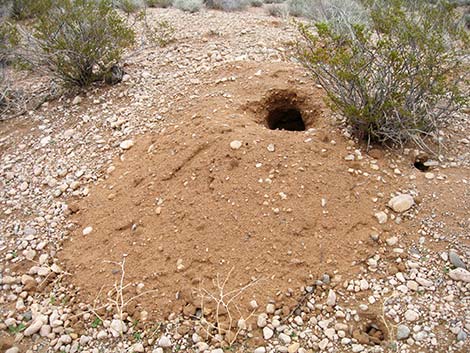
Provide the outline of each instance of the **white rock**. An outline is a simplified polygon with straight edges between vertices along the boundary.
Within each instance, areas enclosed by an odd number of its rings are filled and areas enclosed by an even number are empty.
[[[267,314],[263,313],[263,314],[258,315],[257,322],[257,326],[261,328],[265,327],[267,324]]]
[[[320,341],[318,345],[320,349],[321,350],[323,351],[328,346],[329,342],[330,341],[326,338],[325,338],[321,341]]]
[[[115,319],[111,321],[110,328],[111,333],[113,336],[114,337],[118,337],[122,335],[126,330],[126,326],[123,321],[116,319]]]
[[[411,195],[407,194],[401,194],[399,195],[394,197],[389,201],[388,206],[393,210],[398,213],[401,213],[406,211],[410,209],[414,204],[414,199]]]
[[[273,330],[272,330],[268,327],[267,326],[263,328],[263,336],[265,340],[268,340],[272,338],[273,334]]]
[[[367,290],[369,287],[369,285],[367,281],[368,280],[362,279],[360,281],[360,289],[363,291]]]
[[[85,236],[90,234],[93,230],[94,229],[90,226],[89,226],[85,228],[84,228],[82,232],[83,235]]]
[[[142,343],[138,342],[139,343],[135,343],[132,347],[131,352],[141,353],[145,352],[145,351],[144,347]]]
[[[4,352],[7,353],[19,353],[20,351],[18,347],[12,347],[8,349]]]
[[[254,351],[254,353],[266,353],[266,348],[264,347],[257,347]]]
[[[407,310],[404,315],[406,320],[410,322],[413,322],[419,319],[419,315],[416,311],[412,310]]]
[[[381,211],[376,213],[375,212],[375,216],[379,224],[384,224],[386,223],[388,219],[388,215],[385,212]]]
[[[459,281],[470,283],[470,272],[462,268],[457,268],[455,269],[454,269],[449,272],[449,276],[454,280]]]
[[[43,325],[43,321],[38,318],[39,319],[34,320],[29,327],[26,328],[24,332],[23,331],[24,336],[30,336],[36,333],[40,330]]]
[[[275,308],[274,304],[270,303],[268,303],[266,307],[266,313],[271,314],[273,314],[275,312]]]
[[[72,103],[73,105],[77,105],[81,103],[82,102],[82,98],[80,96],[76,96],[73,100]]]
[[[231,149],[236,150],[240,149],[242,145],[242,142],[237,140],[235,140],[230,143],[230,145]]]
[[[328,306],[332,307],[336,305],[336,295],[334,291],[330,289],[328,293],[328,295],[326,303]]]
[[[289,344],[291,341],[291,337],[284,333],[280,333],[282,334],[279,334],[279,340],[284,344]]]
[[[126,141],[122,141],[119,146],[120,146],[121,149],[126,150],[127,150],[134,146],[134,144],[133,140],[124,140]]]
[[[363,346],[359,344],[352,344],[352,352],[362,352],[364,350],[364,346]]]
[[[334,336],[336,333],[335,329],[333,328],[328,328],[324,330],[324,333],[326,337],[330,340],[333,340]]]
[[[393,246],[397,244],[398,242],[398,238],[396,236],[392,236],[394,237],[391,237],[387,239],[386,238],[386,242],[389,246]]]
[[[433,282],[424,278],[420,277],[418,277],[416,278],[416,282],[418,282],[421,286],[426,287],[431,287],[433,284]]]
[[[270,144],[267,146],[267,150],[270,152],[274,152],[275,150],[275,146],[274,144]]]
[[[164,335],[163,336],[162,335],[158,341],[158,346],[162,347],[163,348],[171,347],[171,342],[170,338]]]

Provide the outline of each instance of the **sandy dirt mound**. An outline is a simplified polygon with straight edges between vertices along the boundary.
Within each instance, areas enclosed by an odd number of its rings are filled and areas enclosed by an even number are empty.
[[[221,109],[220,96],[210,90],[190,110],[182,112],[181,124],[168,126],[157,133],[140,139],[115,162],[107,179],[96,186],[81,204],[72,204],[72,210],[76,212],[77,229],[65,246],[62,256],[75,282],[90,300],[96,295],[102,286],[111,286],[120,275],[115,266],[105,261],[119,261],[126,255],[126,280],[134,284],[142,282],[147,289],[156,291],[141,300],[141,305],[158,316],[180,311],[189,306],[192,313],[199,305],[198,288],[210,288],[217,274],[224,277],[233,269],[227,285],[230,289],[242,287],[257,279],[261,281],[240,297],[240,304],[247,306],[254,297],[260,304],[271,300],[288,311],[301,286],[310,285],[324,273],[336,270],[346,271],[353,261],[367,254],[371,235],[378,223],[374,216],[378,192],[390,192],[392,187],[370,169],[372,157],[358,154],[345,139],[328,128],[324,121],[322,100],[317,91],[305,87],[285,84],[286,74],[278,73],[269,76],[279,84],[273,88],[253,83],[251,100],[241,99],[230,108]],[[240,87],[237,82],[231,82],[224,87],[244,92],[247,87]],[[91,233],[85,236],[81,233],[85,227],[92,227]]]

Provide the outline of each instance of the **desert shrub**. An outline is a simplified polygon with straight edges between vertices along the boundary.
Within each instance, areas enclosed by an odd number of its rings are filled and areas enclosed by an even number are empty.
[[[339,29],[343,31],[350,31],[348,24],[353,23],[367,23],[368,19],[368,13],[360,2],[355,0],[290,0],[287,2],[290,15],[298,17],[304,17],[319,22],[327,22]]]
[[[250,6],[255,7],[262,7],[264,3],[263,0],[250,0]]]
[[[32,18],[36,16],[47,9],[48,4],[41,0],[0,0],[0,7],[1,11],[8,14],[11,18],[18,20],[22,20]]]
[[[249,5],[249,0],[206,0],[205,3],[206,7],[213,9],[215,9],[225,11],[237,11],[241,10],[245,8]]]
[[[143,0],[113,0],[114,6],[115,6],[127,14],[132,14],[137,12],[141,10],[146,7],[146,2]]]
[[[201,9],[203,4],[203,0],[173,0],[173,5],[174,7],[183,11],[193,13],[197,12]]]
[[[172,6],[172,0],[147,0],[147,5],[150,7],[166,8]]]
[[[50,9],[38,16],[31,30],[22,27],[20,31],[22,35],[20,47],[18,51],[20,58],[34,68],[46,68],[66,85],[86,86],[95,81],[102,80],[112,72],[116,71],[115,67],[119,62],[124,49],[134,42],[134,32],[126,26],[125,22],[113,7],[110,1],[102,0],[91,1],[83,0],[54,0],[53,4],[50,0]]]
[[[368,141],[403,144],[411,140],[424,147],[423,136],[434,134],[455,110],[460,108],[467,101],[458,88],[463,78],[459,75],[463,56],[468,56],[469,36],[457,23],[458,16],[451,5],[442,2],[432,5],[423,0],[376,0],[366,1],[371,17],[370,26],[351,23],[352,34],[345,34],[326,22],[315,24],[316,35],[308,25],[299,26],[304,42],[299,45],[299,58],[325,90],[332,108],[341,114],[357,136]]]
[[[267,5],[266,8],[267,13],[271,16],[278,17],[286,17],[289,15],[289,11],[286,5],[281,3],[279,4],[273,3]]]

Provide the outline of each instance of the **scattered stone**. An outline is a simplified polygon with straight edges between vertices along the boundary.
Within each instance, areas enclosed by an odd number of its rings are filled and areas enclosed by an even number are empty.
[[[449,277],[457,281],[461,281],[465,282],[470,283],[470,272],[462,268],[458,268],[451,270],[449,273]]]
[[[113,337],[120,337],[125,331],[126,333],[126,327],[123,321],[117,319],[113,319],[110,325],[110,330]]]
[[[388,219],[388,215],[385,212],[381,211],[376,213],[375,212],[375,216],[379,224],[384,224],[386,223]]]
[[[458,342],[459,341],[463,341],[467,340],[468,335],[467,334],[463,329],[460,329],[458,333],[456,338]]]
[[[12,347],[6,350],[5,353],[18,353],[20,352],[19,348],[14,346],[15,347]]]
[[[124,140],[126,141],[122,141],[119,146],[120,146],[120,148],[124,150],[128,150],[134,146],[134,144],[133,140]]]
[[[291,342],[291,337],[284,333],[280,333],[279,336],[279,340],[284,344],[290,344]]]
[[[132,351],[131,349],[132,352],[141,353],[145,352],[145,350],[143,344],[141,342],[137,342],[139,343],[135,343],[132,347]]]
[[[416,311],[412,310],[407,310],[404,315],[406,320],[410,322],[413,322],[419,319],[419,315]]]
[[[449,260],[452,264],[454,266],[457,268],[467,269],[465,264],[455,250],[450,250],[448,256]]]
[[[362,352],[364,350],[364,346],[360,344],[352,344],[352,352],[358,353],[356,352]]]
[[[271,339],[274,333],[273,330],[266,326],[263,329],[263,336],[265,340],[267,340]]]
[[[414,204],[414,199],[411,195],[407,194],[401,194],[399,195],[394,197],[389,201],[388,206],[394,211],[398,213],[401,213],[406,211],[410,209]]]
[[[242,142],[237,140],[235,140],[230,143],[230,145],[231,149],[236,150],[240,149],[242,145]]]
[[[300,346],[301,345],[297,342],[293,343],[288,347],[288,353],[295,353],[299,350]]]
[[[408,338],[410,334],[411,331],[410,330],[406,325],[398,325],[397,330],[397,340],[403,340]]]
[[[26,336],[30,336],[40,331],[41,327],[43,326],[43,322],[39,318],[35,320],[34,320],[29,327],[26,328],[23,333],[25,337]]]
[[[90,226],[89,226],[85,228],[84,227],[82,234],[85,236],[90,234],[93,230],[94,229]]]
[[[334,291],[330,289],[328,293],[328,295],[326,303],[328,306],[332,307],[336,305],[336,295]]]
[[[266,348],[264,347],[257,347],[254,351],[254,353],[266,353]]]
[[[270,152],[274,152],[275,151],[275,147],[274,144],[270,144],[267,146],[267,150]]]
[[[263,314],[258,315],[257,322],[257,326],[260,328],[264,328],[267,324],[267,314],[263,313]]]
[[[76,96],[73,100],[72,103],[73,105],[77,105],[81,103],[82,102],[82,98],[80,96]]]
[[[171,342],[170,338],[164,335],[159,339],[158,343],[158,347],[159,346],[163,348],[166,348],[171,347]]]

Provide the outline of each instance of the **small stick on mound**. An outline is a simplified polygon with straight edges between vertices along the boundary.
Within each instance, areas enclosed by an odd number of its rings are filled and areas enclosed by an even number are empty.
[[[232,310],[233,307],[238,313],[239,317],[238,321],[242,320],[247,321],[252,317],[256,310],[254,308],[245,318],[239,307],[235,302],[236,299],[249,288],[254,286],[259,283],[262,279],[257,279],[242,287],[230,291],[226,291],[226,286],[233,271],[234,267],[233,266],[222,283],[219,273],[213,281],[215,288],[215,292],[213,293],[204,288],[199,288],[198,293],[201,299],[201,315],[200,322],[202,327],[210,337],[215,337],[210,331],[216,331],[220,338],[230,332],[234,320]],[[214,318],[215,322],[210,322],[204,315],[205,298],[211,302],[215,303],[216,309]],[[237,324],[237,331],[230,337],[226,337],[230,346],[236,341],[238,336],[243,328],[243,326]],[[228,326],[226,329],[222,321],[222,316],[226,313],[228,317]]]

